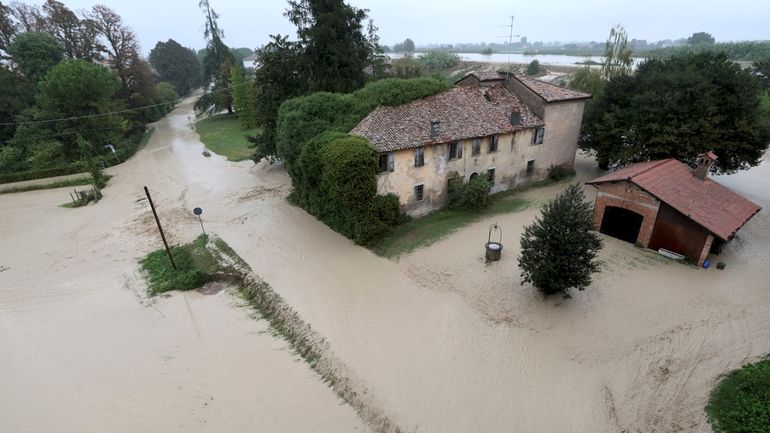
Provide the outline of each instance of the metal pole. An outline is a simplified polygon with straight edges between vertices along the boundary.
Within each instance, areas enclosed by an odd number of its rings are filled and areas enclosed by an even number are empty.
[[[156,222],[161,236],[166,250],[171,263],[174,270],[178,269],[177,268],[170,250],[167,242],[158,216],[154,205],[149,192],[148,188],[144,185],[144,190],[148,199],[150,205]]]
[[[203,235],[206,235],[205,230],[203,226],[201,217],[202,216],[198,215],[200,224],[202,229]]]

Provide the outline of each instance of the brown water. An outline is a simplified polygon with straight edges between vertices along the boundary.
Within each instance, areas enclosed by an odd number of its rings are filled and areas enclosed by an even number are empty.
[[[202,432],[219,431],[322,432],[368,431],[361,421],[282,340],[272,336],[264,321],[253,320],[234,295],[224,292],[209,296],[191,292],[148,300],[144,295],[144,284],[137,272],[137,258],[161,246],[141,186],[149,186],[171,239],[179,243],[197,236],[193,205],[205,208],[204,218],[220,214],[238,199],[223,192],[253,185],[248,163],[234,164],[217,157],[202,158],[200,145],[187,120],[192,105],[189,100],[159,124],[147,148],[130,161],[109,171],[114,176],[100,204],[68,210],[57,206],[68,201],[67,188],[0,196],[0,421],[0,432]]]
[[[770,351],[770,256],[770,220],[763,211],[743,229],[718,260],[728,263],[724,271],[690,268],[610,238],[601,256],[607,265],[591,287],[568,300],[541,297],[533,288],[521,286],[515,259],[521,228],[537,215],[537,207],[476,223],[435,244],[393,262],[377,257],[335,233],[284,199],[290,181],[281,167],[228,162],[219,157],[202,158],[198,138],[188,127],[189,102],[160,124],[151,144],[130,162],[116,168],[104,202],[74,211],[55,207],[67,199],[62,189],[0,197],[1,266],[10,268],[0,274],[0,347],[12,355],[0,357],[0,396],[0,419],[10,419],[15,431],[84,431],[88,428],[117,430],[326,431],[358,431],[365,427],[304,365],[285,351],[285,344],[263,333],[264,323],[250,320],[227,293],[206,297],[195,293],[179,294],[148,304],[142,296],[134,259],[159,245],[140,187],[148,184],[173,241],[191,240],[200,228],[190,209],[200,205],[207,229],[220,235],[330,343],[330,348],[353,371],[374,403],[404,430],[424,432],[633,432],[709,431],[702,411],[709,391],[721,374]],[[767,206],[770,195],[766,165],[720,180]],[[490,223],[498,222],[504,230],[502,261],[486,266],[482,257]],[[555,195],[559,186],[528,191],[525,196],[537,203]],[[581,181],[597,174],[591,161],[582,156],[577,163]],[[48,416],[36,416],[42,407]]]

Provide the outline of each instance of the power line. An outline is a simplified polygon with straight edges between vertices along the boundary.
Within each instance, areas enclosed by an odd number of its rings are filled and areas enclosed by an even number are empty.
[[[127,109],[95,114],[52,119],[38,120],[18,122],[10,122],[0,123],[0,126],[15,126],[35,124],[53,123],[67,121],[108,116],[116,114],[120,114],[168,105],[177,104],[185,98],[178,98],[174,100],[162,103]],[[231,86],[221,89],[216,90],[210,93],[215,93],[230,90],[239,86],[250,84],[248,81],[240,84]]]

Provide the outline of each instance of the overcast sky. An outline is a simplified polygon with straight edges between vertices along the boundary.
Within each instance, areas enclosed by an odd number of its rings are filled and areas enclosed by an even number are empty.
[[[410,36],[417,44],[472,42],[507,42],[511,14],[515,16],[514,33],[527,37],[529,41],[604,41],[613,25],[620,23],[626,28],[630,38],[652,41],[685,37],[699,31],[709,32],[719,41],[770,39],[770,4],[765,0],[733,0],[728,2],[709,0],[637,0],[630,2],[619,0],[547,0],[531,1],[491,0],[462,1],[450,0],[347,0],[352,6],[369,9],[369,15],[380,29],[381,42],[389,46]],[[203,16],[197,5],[197,0],[61,0],[74,10],[86,9],[99,2],[116,10],[137,34],[145,54],[159,41],[171,38],[186,46],[200,48],[206,45],[201,35]],[[209,0],[220,16],[219,26],[225,31],[225,41],[229,46],[255,48],[265,43],[270,34],[295,34],[294,28],[283,15],[287,5],[286,0]]]

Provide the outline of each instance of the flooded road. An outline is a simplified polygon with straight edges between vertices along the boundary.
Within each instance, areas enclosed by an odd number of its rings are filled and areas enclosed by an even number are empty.
[[[135,259],[160,245],[140,187],[148,185],[172,242],[186,242],[198,235],[199,225],[189,209],[200,205],[207,230],[220,235],[329,343],[329,348],[354,374],[357,387],[402,430],[435,433],[499,432],[709,432],[703,410],[710,389],[721,374],[770,351],[770,220],[764,211],[755,217],[718,258],[728,264],[724,271],[700,269],[666,261],[655,254],[609,238],[601,255],[606,265],[590,287],[570,300],[543,298],[532,287],[521,287],[515,259],[522,227],[535,219],[539,205],[565,185],[530,190],[523,195],[534,204],[524,211],[480,221],[435,244],[394,261],[383,259],[343,238],[285,200],[290,181],[281,166],[230,162],[218,157],[202,158],[199,140],[188,124],[189,101],[160,123],[150,145],[129,162],[113,169],[113,178],[100,204],[72,210],[55,206],[66,201],[66,191],[55,190],[0,196],[1,239],[0,280],[0,346],[8,356],[0,357],[0,419],[10,420],[13,431],[282,431],[366,431],[366,427],[304,363],[286,351],[286,344],[264,332],[264,322],[252,320],[227,292],[208,297],[192,292],[147,302]],[[767,165],[720,180],[768,208]],[[503,226],[504,259],[489,266],[483,262],[483,244],[493,221]],[[598,174],[594,163],[582,156],[576,164],[581,182]]]
[[[266,431],[281,432],[368,432],[368,428],[281,339],[273,336],[264,321],[254,320],[236,297],[224,291],[208,297],[192,291],[148,301],[136,260],[161,245],[141,187],[147,185],[152,193],[171,242],[187,242],[199,233],[192,205],[205,208],[204,220],[224,213],[229,204],[242,202],[226,193],[254,185],[250,163],[230,163],[219,157],[205,158],[200,155],[202,148],[188,122],[192,103],[190,99],[158,124],[149,145],[127,163],[109,170],[113,177],[100,204],[74,209],[58,207],[69,200],[66,188],[0,196],[0,412],[0,432],[212,432]]]

